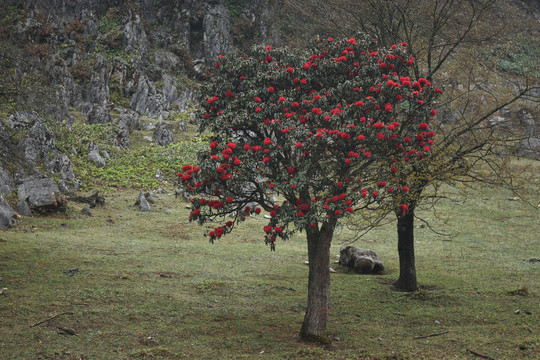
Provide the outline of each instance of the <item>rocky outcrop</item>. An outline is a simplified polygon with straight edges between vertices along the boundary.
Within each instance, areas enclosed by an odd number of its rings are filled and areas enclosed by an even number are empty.
[[[21,112],[17,112],[9,116],[8,125],[10,128],[17,129],[26,129],[31,127],[37,122],[42,121],[36,112],[32,112],[23,111]]]
[[[34,164],[41,162],[48,162],[50,157],[50,153],[56,150],[56,135],[51,131],[40,121],[37,121],[32,127],[26,136],[19,142],[18,147],[22,152],[26,160]]]
[[[4,168],[3,164],[0,161],[0,195],[7,195],[11,194],[14,189],[14,179],[12,174],[8,170]]]

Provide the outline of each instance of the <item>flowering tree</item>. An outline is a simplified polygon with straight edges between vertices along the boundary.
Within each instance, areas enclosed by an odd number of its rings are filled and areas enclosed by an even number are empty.
[[[388,49],[377,49],[371,38],[315,40],[307,50],[275,49],[268,47],[254,47],[248,57],[240,58],[232,55],[220,58],[216,64],[219,74],[203,90],[200,131],[209,131],[213,134],[207,151],[200,152],[197,165],[185,165],[179,176],[193,197],[190,219],[203,224],[209,221],[222,221],[208,236],[212,242],[233,230],[236,224],[252,214],[258,214],[263,210],[269,212],[270,220],[263,229],[266,243],[274,250],[277,239],[285,239],[296,231],[305,231],[307,237],[309,269],[307,309],[301,332],[302,339],[323,340],[328,315],[330,243],[336,226],[341,219],[363,208],[382,206],[393,200],[390,195],[409,191],[397,180],[400,169],[415,166],[429,155],[435,134],[430,131],[431,102],[437,92],[425,78],[411,79],[409,73],[414,61],[406,52],[406,44],[393,45]],[[401,213],[406,213],[408,206],[404,203],[397,206]],[[233,220],[225,221],[226,214],[234,214]]]
[[[389,46],[399,39],[405,39],[409,45],[408,53],[416,58],[412,73],[419,77],[420,72],[429,80],[444,82],[450,84],[436,106],[445,121],[431,123],[429,129],[437,132],[438,140],[436,146],[431,147],[429,160],[403,169],[398,173],[399,182],[410,188],[407,193],[393,193],[393,205],[387,206],[386,211],[395,213],[397,219],[398,249],[400,264],[399,278],[394,285],[400,291],[414,291],[418,289],[415,264],[414,231],[415,212],[419,206],[432,206],[439,196],[437,192],[441,184],[462,184],[479,183],[503,185],[515,192],[519,191],[514,180],[525,175],[507,171],[508,157],[501,154],[500,147],[514,145],[523,135],[518,136],[507,129],[500,130],[489,126],[488,120],[503,108],[524,99],[530,105],[538,102],[538,79],[522,77],[519,81],[510,80],[495,70],[496,66],[486,66],[486,59],[478,53],[478,49],[489,49],[490,39],[509,40],[509,45],[515,41],[515,33],[522,32],[524,28],[537,27],[533,20],[523,18],[516,23],[504,8],[504,3],[493,0],[442,0],[438,1],[418,0],[338,0],[334,1],[314,0],[284,0],[288,11],[310,21],[299,22],[298,31],[302,34],[325,31],[348,33],[352,28],[375,34],[381,46]],[[408,205],[408,211],[403,213],[395,208],[402,203]],[[364,224],[360,220],[354,228],[365,230]],[[502,83],[506,89],[492,90]],[[532,179],[521,179],[527,183]]]

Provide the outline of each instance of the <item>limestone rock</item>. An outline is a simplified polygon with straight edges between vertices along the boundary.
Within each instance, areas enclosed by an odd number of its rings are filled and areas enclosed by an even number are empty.
[[[16,210],[18,214],[25,216],[32,216],[33,214],[26,200],[21,200],[17,202],[16,206]]]
[[[5,229],[13,227],[16,221],[17,215],[9,205],[4,199],[2,195],[0,195],[0,229]]]
[[[174,136],[173,138],[172,128],[171,124],[165,123],[160,122],[156,127],[154,134],[155,143],[156,145],[165,146],[170,144],[174,142]]]
[[[213,64],[218,55],[228,53],[232,50],[232,46],[230,33],[230,13],[224,3],[217,3],[214,7],[210,8],[203,18],[204,44],[204,58],[207,64]]]
[[[0,195],[10,195],[14,187],[14,181],[13,176],[8,170],[4,168],[2,163],[0,161]]]
[[[142,127],[140,116],[137,112],[129,109],[119,108],[115,108],[114,110],[119,113],[119,125],[123,127],[127,128],[130,134],[136,130],[140,130]]]
[[[40,120],[34,124],[28,133],[19,143],[18,147],[24,154],[24,158],[28,161],[34,163],[42,161],[49,161],[49,154],[56,149],[56,137],[53,132],[48,129]]]
[[[98,150],[94,149],[95,150],[91,150],[88,154],[88,158],[90,158],[98,168],[104,167],[106,164],[105,160],[102,158]]]
[[[360,273],[381,273],[384,269],[384,264],[377,254],[372,250],[360,248],[352,246],[344,246],[340,248],[340,255],[339,262],[341,265],[349,267]]]
[[[102,55],[97,55],[90,81],[88,85],[87,95],[87,99],[91,104],[95,104],[96,106],[101,107],[107,104],[109,96],[109,89],[108,85],[109,83],[111,72],[110,66]]]
[[[181,132],[183,132],[187,130],[187,125],[185,121],[186,120],[182,120],[178,122],[178,130]]]
[[[166,109],[162,94],[158,93],[154,84],[146,75],[141,75],[139,78],[136,91],[132,94],[130,105],[131,108],[141,114],[146,114],[149,116],[157,116],[162,110]]]
[[[139,205],[139,209],[142,211],[151,211],[151,208],[149,202],[144,198],[140,201]]]
[[[19,201],[27,201],[30,207],[36,208],[43,207],[58,207],[63,205],[66,203],[66,199],[61,193],[55,181],[43,175],[38,174],[30,176],[24,178],[18,188],[18,197]]]
[[[61,153],[57,153],[56,157],[52,161],[47,164],[47,170],[60,178],[58,184],[60,189],[63,193],[67,192],[71,190],[77,190],[79,187],[79,183],[75,176],[72,166],[71,161],[67,155]]]
[[[26,129],[31,127],[37,122],[41,121],[41,118],[34,112],[29,112],[24,111],[20,112],[16,112],[15,114],[10,115],[8,122],[8,127],[15,129]]]

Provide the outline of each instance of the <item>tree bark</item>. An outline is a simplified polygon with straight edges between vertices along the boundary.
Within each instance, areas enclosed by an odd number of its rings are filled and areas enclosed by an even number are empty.
[[[397,226],[398,238],[398,249],[400,265],[400,272],[399,279],[394,284],[395,288],[401,291],[406,291],[410,292],[415,291],[418,289],[415,264],[414,241],[414,213],[415,207],[410,204],[407,213],[398,215],[398,222]]]
[[[330,275],[329,271],[330,251],[330,246],[334,230],[335,224],[330,225],[327,223],[319,230],[308,230],[307,234],[309,269],[307,308],[300,335],[303,340],[328,343],[329,341],[325,336],[325,332],[327,324],[330,295]]]

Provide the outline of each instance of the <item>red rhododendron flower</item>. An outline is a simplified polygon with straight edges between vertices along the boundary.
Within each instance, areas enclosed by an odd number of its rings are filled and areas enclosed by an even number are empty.
[[[230,91],[226,91],[225,96],[229,98],[232,97],[233,97],[233,93]]]
[[[404,204],[401,204],[400,206],[402,214],[405,214],[408,210],[408,205]]]
[[[288,67],[286,70],[288,73],[292,73],[294,71],[292,67]]]

